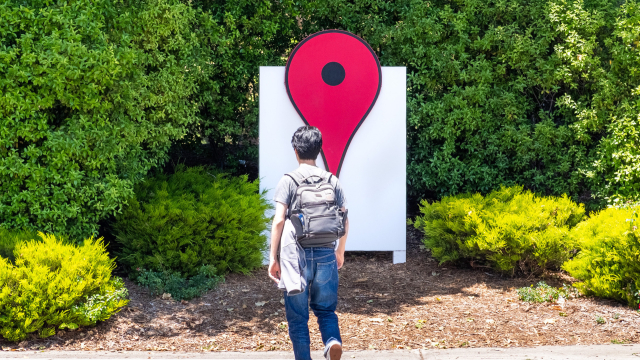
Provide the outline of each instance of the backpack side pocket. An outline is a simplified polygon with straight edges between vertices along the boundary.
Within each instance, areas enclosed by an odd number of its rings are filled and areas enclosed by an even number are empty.
[[[303,215],[302,214],[298,214],[294,213],[295,214],[291,214],[290,219],[295,231],[296,237],[298,240],[304,237],[304,224],[299,217]]]

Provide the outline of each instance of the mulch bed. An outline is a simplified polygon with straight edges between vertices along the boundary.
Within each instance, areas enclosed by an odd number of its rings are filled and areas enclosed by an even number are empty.
[[[616,302],[593,298],[568,299],[565,304],[530,304],[519,301],[515,289],[539,282],[538,278],[508,278],[486,270],[440,267],[418,244],[418,235],[410,229],[407,263],[392,265],[391,253],[347,253],[345,266],[340,272],[340,285],[338,315],[346,350],[472,347],[498,347],[585,344],[640,343],[640,313]],[[246,351],[291,350],[281,298],[282,294],[268,278],[265,268],[250,275],[229,275],[220,287],[200,298],[187,302],[179,302],[150,296],[146,290],[128,281],[131,301],[127,308],[94,328],[63,331],[47,339],[31,338],[18,344],[2,342],[2,349],[99,350]],[[312,314],[310,324],[313,350],[322,350],[321,337]],[[559,286],[572,280],[559,272],[543,279],[552,286]],[[604,324],[596,323],[597,316],[605,320]]]

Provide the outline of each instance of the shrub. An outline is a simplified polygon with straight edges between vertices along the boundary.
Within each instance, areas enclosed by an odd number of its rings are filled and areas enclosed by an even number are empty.
[[[383,66],[407,66],[408,193],[412,196],[428,196],[435,198],[465,192],[488,192],[502,185],[520,184],[541,194],[569,194],[571,198],[596,196],[596,203],[635,196],[640,188],[640,172],[638,156],[638,87],[640,83],[640,48],[635,43],[640,24],[638,1],[524,0],[503,1],[469,0],[450,1],[446,0],[315,0],[300,2],[265,0],[252,2],[244,1],[201,2],[218,24],[226,24],[230,46],[222,47],[215,41],[210,42],[220,56],[217,63],[222,64],[208,80],[213,91],[207,90],[206,121],[192,131],[198,144],[201,138],[195,134],[209,134],[210,147],[226,154],[243,147],[248,150],[238,155],[255,163],[258,155],[250,138],[256,138],[256,80],[259,64],[281,65],[293,46],[305,36],[320,30],[336,28],[350,31],[363,37],[377,53]]]
[[[293,48],[293,38],[301,38],[301,30],[298,26],[300,3],[290,0],[226,0],[210,1],[196,0],[190,2],[199,13],[199,43],[207,52],[207,66],[202,66],[206,77],[199,84],[198,91],[199,121],[191,126],[189,135],[182,139],[172,152],[174,157],[193,165],[214,165],[228,173],[245,172],[250,168],[257,171],[258,157],[258,74],[260,66],[285,66],[286,54]]]
[[[97,232],[98,221],[120,210],[126,199],[133,195],[133,185],[141,181],[150,169],[164,161],[172,140],[183,136],[188,125],[196,121],[197,106],[190,99],[197,89],[196,82],[199,76],[199,44],[194,34],[196,18],[195,10],[177,0],[124,1],[104,0],[82,0],[67,2],[28,0],[23,1],[5,0],[0,3],[0,129],[0,225],[12,228],[28,228],[68,234],[74,238]]]
[[[615,299],[626,302],[631,306],[637,307],[640,302],[640,233],[638,229],[640,222],[638,215],[640,210],[636,208],[608,208],[596,214],[574,228],[571,232],[572,236],[578,241],[582,250],[576,257],[566,262],[563,267],[570,275],[582,281],[574,284],[579,290],[586,294]]]
[[[174,175],[160,174],[137,186],[135,198],[130,200],[130,205],[116,219],[114,226],[115,239],[122,247],[119,259],[134,279],[137,275],[136,268],[160,272],[176,272],[184,276],[195,276],[203,265],[213,265],[221,276],[229,271],[245,273],[261,265],[267,239],[262,233],[267,227],[268,220],[264,211],[270,207],[263,194],[259,193],[258,181],[248,182],[246,177],[230,177],[202,167],[188,168],[179,166]]]
[[[25,229],[23,230],[10,230],[0,227],[0,257],[7,258],[10,262],[14,262],[14,250],[17,245],[25,241],[39,239],[37,233]]]
[[[204,293],[216,287],[223,278],[215,274],[215,267],[211,266],[202,266],[199,270],[198,274],[187,279],[177,272],[165,271],[161,272],[155,271],[140,270],[136,278],[137,283],[148,288],[153,295],[162,295],[166,293],[170,294],[174,300],[188,300],[200,296]]]
[[[557,31],[564,43],[556,45],[556,52],[564,63],[558,74],[570,84],[582,84],[583,91],[565,94],[558,103],[561,109],[569,110],[570,116],[564,116],[574,123],[574,131],[581,142],[595,145],[595,151],[590,153],[584,166],[577,170],[588,179],[587,185],[596,197],[604,199],[612,206],[623,200],[640,200],[640,134],[640,91],[640,49],[637,43],[640,30],[640,4],[634,0],[621,2],[606,1],[594,8],[595,2],[566,0],[557,2],[551,18],[557,26]]]
[[[442,263],[463,260],[485,262],[499,271],[508,272],[521,271],[526,273],[559,267],[571,254],[576,245],[569,235],[569,229],[577,224],[584,215],[584,207],[573,202],[566,197],[541,197],[516,186],[493,191],[485,197],[479,194],[462,194],[443,198],[441,201],[430,204],[426,201],[421,202],[421,214],[415,219],[414,226],[425,233],[424,243],[431,251],[434,257]]]
[[[508,2],[475,0],[464,0],[451,3],[446,1],[428,2],[416,0],[384,48],[384,53],[409,65],[409,139],[408,176],[413,192],[431,190],[438,196],[466,192],[487,192],[501,185],[520,184],[539,193],[559,195],[564,193],[576,198],[590,192],[600,201],[618,189],[638,184],[637,152],[630,145],[637,136],[637,108],[637,97],[631,89],[638,88],[637,61],[618,61],[615,52],[624,48],[625,58],[637,51],[621,33],[633,34],[637,32],[637,24],[624,30],[614,20],[619,16],[626,17],[618,1],[522,0]]]
[[[576,289],[566,285],[557,289],[547,285],[543,280],[534,287],[532,284],[531,287],[525,287],[517,289],[517,293],[521,301],[538,303],[547,302],[556,302],[561,296],[566,299],[579,296]]]
[[[110,277],[114,266],[113,260],[108,257],[102,239],[88,239],[80,246],[65,244],[54,236],[40,233],[42,241],[27,241],[19,244],[14,251],[15,265],[10,264],[6,259],[0,258],[0,333],[8,341],[22,340],[30,333],[39,331],[40,336],[46,337],[54,334],[56,328],[74,328],[93,325],[98,321],[106,320],[127,304],[127,291],[121,279]]]
[[[439,197],[464,192],[488,192],[503,185],[520,184],[541,194],[595,195],[598,201],[635,198],[640,187],[638,112],[640,49],[635,43],[640,26],[640,7],[637,1],[514,0],[509,2],[476,0],[394,0],[318,0],[299,2],[289,0],[147,1],[80,0],[75,3],[7,0],[0,5],[0,177],[0,224],[13,228],[28,227],[78,236],[97,230],[97,221],[120,210],[149,169],[165,162],[168,146],[177,139],[172,156],[187,157],[190,163],[217,163],[227,171],[246,170],[242,164],[257,165],[258,73],[260,65],[283,65],[296,42],[315,31],[332,28],[351,30],[370,43],[384,66],[407,66],[408,145],[407,172],[409,195]]]

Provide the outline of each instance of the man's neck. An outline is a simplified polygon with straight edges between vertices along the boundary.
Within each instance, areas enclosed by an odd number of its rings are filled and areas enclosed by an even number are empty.
[[[316,164],[316,161],[314,160],[306,160],[300,159],[299,161],[298,159],[299,165],[307,164],[306,165],[314,166],[315,168]]]

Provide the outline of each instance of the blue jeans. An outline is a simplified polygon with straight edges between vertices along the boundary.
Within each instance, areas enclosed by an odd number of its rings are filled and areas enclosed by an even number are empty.
[[[306,263],[303,272],[308,284],[305,291],[299,294],[288,296],[286,290],[284,293],[286,316],[289,328],[289,334],[293,347],[295,360],[311,360],[310,353],[310,340],[308,324],[310,306],[317,318],[322,340],[325,345],[332,340],[342,343],[338,323],[338,318],[335,312],[337,304],[338,281],[338,272],[334,248],[305,248]]]

